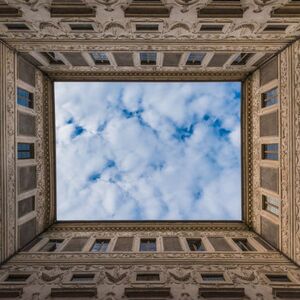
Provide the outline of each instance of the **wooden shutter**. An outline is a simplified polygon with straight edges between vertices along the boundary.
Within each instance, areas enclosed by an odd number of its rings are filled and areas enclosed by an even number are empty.
[[[115,243],[114,251],[132,251],[133,241],[133,237],[119,237],[117,240],[116,245]]]
[[[223,237],[210,237],[209,240],[213,247],[214,247],[215,251],[232,251],[232,249],[227,242]]]
[[[178,237],[164,237],[163,239],[164,251],[182,251],[182,250]]]

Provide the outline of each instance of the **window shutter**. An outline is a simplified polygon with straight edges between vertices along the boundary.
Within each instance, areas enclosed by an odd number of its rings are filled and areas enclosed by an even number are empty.
[[[117,240],[116,245],[115,243],[114,251],[132,251],[133,239],[133,237],[119,237]]]
[[[215,251],[232,251],[231,247],[229,245],[226,240],[222,237],[210,237],[209,240],[213,247],[214,247]]]
[[[88,239],[89,238],[82,237],[84,238],[74,238],[70,240],[68,244],[64,247],[63,251],[82,251],[82,250]]]
[[[178,237],[164,237],[163,239],[164,251],[182,251],[182,250]]]

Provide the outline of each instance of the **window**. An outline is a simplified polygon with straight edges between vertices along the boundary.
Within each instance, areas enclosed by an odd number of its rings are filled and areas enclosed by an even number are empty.
[[[32,143],[18,143],[18,156],[17,154],[18,159],[33,159],[34,157],[34,144]]]
[[[160,281],[160,275],[157,273],[140,273],[142,274],[137,274],[136,277],[136,281]]]
[[[264,93],[262,93],[262,108],[268,107],[272,105],[274,105],[278,103],[278,88],[276,87]]]
[[[261,238],[259,237],[254,237],[255,240],[262,246],[267,250],[272,251],[276,250],[271,246],[271,245]]]
[[[160,281],[160,278],[158,273],[140,273],[142,274],[137,274],[136,277],[136,281]]]
[[[252,53],[242,53],[233,61],[232,65],[245,65],[248,61],[254,54]]]
[[[43,56],[45,56],[48,60],[50,64],[54,64],[63,65],[64,63],[61,59],[59,55],[57,53],[53,52],[41,52]]]
[[[215,274],[207,273],[205,274],[201,274],[202,280],[205,281],[213,282],[218,281],[218,282],[221,281],[225,281],[223,274]]]
[[[157,54],[154,52],[144,52],[140,53],[140,59],[141,65],[156,65],[156,60]]]
[[[263,210],[265,210],[277,216],[279,216],[279,214],[280,200],[277,198],[265,195],[262,195],[262,202],[263,200],[262,206]]]
[[[29,197],[19,201],[18,204],[18,218],[19,218],[33,211],[34,211],[35,207],[35,198],[36,197],[32,196],[30,197]]]
[[[276,143],[272,144],[263,144],[262,147],[262,159],[273,160],[278,160],[278,144]]]
[[[159,27],[159,25],[157,24],[136,24],[136,31],[158,31]]]
[[[101,52],[91,52],[90,54],[96,65],[109,65],[110,63],[110,62],[106,54],[107,53]]]
[[[119,237],[117,240],[116,245],[115,243],[114,251],[123,251],[125,252],[132,251],[133,242],[133,238],[131,237]]]
[[[140,251],[156,251],[156,239],[141,239],[140,244]]]
[[[190,53],[187,60],[186,65],[201,65],[202,63],[203,58],[205,57],[205,53]]]
[[[30,274],[9,274],[4,281],[7,282],[25,282],[30,276]]]
[[[215,251],[232,251],[232,250],[227,241],[222,237],[209,237],[209,240],[213,247],[214,247]]]
[[[222,32],[224,25],[210,24],[205,24],[201,26],[200,31],[213,32]]]
[[[8,30],[16,31],[20,30],[24,31],[22,30],[29,30],[29,28],[26,24],[22,23],[8,23],[10,24],[5,24],[5,26],[6,26]]]
[[[182,251],[182,246],[181,248],[180,242],[178,238],[179,237],[164,237],[163,240],[164,251]]]
[[[33,93],[31,93],[24,89],[18,87],[17,90],[17,102],[19,105],[33,109]]]
[[[264,29],[264,31],[272,31],[283,32],[287,29],[288,25],[280,24],[269,24],[271,25],[267,25]]]
[[[255,248],[249,243],[247,239],[233,239],[233,240],[238,247],[243,251],[255,251]]]
[[[94,29],[92,25],[88,23],[85,23],[81,24],[69,24],[70,28],[74,31],[93,31]]]
[[[291,281],[287,275],[283,274],[266,274],[266,277],[272,282],[291,282]]]
[[[86,243],[88,239],[89,238],[83,237],[75,237],[77,238],[72,238],[67,244],[62,251],[67,251],[78,252],[82,251],[82,250]]]
[[[93,252],[106,252],[106,251],[108,247],[108,243],[109,245],[110,240],[106,239],[97,239],[94,243],[90,251]]]
[[[72,282],[83,282],[92,281],[94,279],[95,275],[96,274],[91,274],[85,273],[87,274],[74,274],[71,279]]]
[[[204,245],[203,244],[201,240],[202,239],[187,239],[187,242],[189,246],[189,249],[192,251],[205,251]]]
[[[63,240],[61,239],[50,239],[46,245],[42,247],[39,251],[44,252],[53,252],[57,250],[61,245],[63,242]]]

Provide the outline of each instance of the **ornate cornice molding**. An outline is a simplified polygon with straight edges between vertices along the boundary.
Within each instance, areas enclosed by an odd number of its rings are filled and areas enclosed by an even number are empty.
[[[100,72],[57,72],[55,71],[46,73],[54,80],[61,81],[67,81],[71,80],[76,81],[88,80],[93,81],[136,81],[140,80],[159,81],[222,81],[228,81],[229,78],[232,81],[239,81],[245,78],[246,73],[239,71],[234,72],[232,71],[227,71],[222,71],[217,72],[201,71],[172,71],[167,72],[159,71],[122,71]]]

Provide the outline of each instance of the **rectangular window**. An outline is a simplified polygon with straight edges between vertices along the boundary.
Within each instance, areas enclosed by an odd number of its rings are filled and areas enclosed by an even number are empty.
[[[141,53],[140,54],[140,61],[141,65],[156,65],[157,53],[153,52],[143,52]]]
[[[29,197],[19,201],[18,204],[18,218],[19,218],[33,211],[34,211],[35,207],[35,196],[30,196],[32,197]]]
[[[46,245],[42,247],[39,251],[44,252],[53,252],[55,251],[60,247],[64,240],[60,239],[50,239]]]
[[[274,105],[278,103],[278,88],[276,87],[262,94],[261,104],[262,108],[268,107]]]
[[[222,32],[224,25],[212,24],[204,24],[200,27],[200,31],[211,32]]]
[[[156,239],[141,239],[140,244],[140,251],[156,251]]]
[[[136,31],[158,31],[159,27],[159,25],[157,24],[136,24]]]
[[[132,251],[133,242],[133,238],[131,237],[119,237],[117,240],[116,245],[115,243],[114,251],[123,251],[125,252]]]
[[[110,62],[108,58],[106,53],[102,52],[91,52],[90,54],[96,65],[110,65]]]
[[[78,252],[82,251],[82,250],[86,243],[88,239],[89,238],[83,237],[78,237],[76,238],[72,238],[67,244],[64,248],[63,251],[67,251]]]
[[[22,31],[30,30],[28,26],[26,24],[22,23],[9,23],[4,25],[6,26],[8,30],[17,31],[21,30]]]
[[[233,239],[233,240],[238,247],[243,251],[255,251],[255,248],[249,243],[247,239]]]
[[[71,279],[72,282],[84,282],[93,281],[95,276],[95,274],[90,274],[86,273],[88,274],[74,274]]]
[[[159,273],[140,273],[142,274],[137,274],[136,277],[136,281],[160,281],[160,277]]]
[[[203,58],[205,57],[205,53],[198,53],[194,52],[196,53],[190,53],[187,60],[186,65],[201,65],[202,63]]]
[[[92,25],[88,23],[84,23],[80,24],[69,24],[69,25],[71,29],[71,30],[76,31],[93,31],[94,29]]]
[[[4,281],[7,282],[25,282],[30,276],[30,274],[9,274]]]
[[[226,240],[222,237],[209,237],[209,241],[212,245],[214,247],[215,251],[232,251],[232,249]]]
[[[24,89],[18,87],[17,90],[17,102],[19,105],[33,109],[33,93],[30,92]]]
[[[213,274],[207,273],[205,274],[201,274],[202,280],[206,282],[212,282],[219,281],[217,282],[224,281],[225,281],[223,274]]]
[[[181,248],[180,242],[178,238],[179,237],[164,237],[163,240],[164,251],[182,251],[182,246]]]
[[[252,53],[242,53],[233,61],[232,65],[245,65],[254,54]]]
[[[18,143],[18,153],[17,155],[18,159],[33,159],[34,157],[34,144],[32,143]]]
[[[291,282],[291,281],[287,275],[283,274],[266,274],[266,277],[272,282]]]
[[[263,200],[262,206],[263,210],[265,210],[277,216],[279,216],[280,202],[281,201],[277,198],[264,195],[262,197],[262,202]]]
[[[189,246],[189,249],[192,251],[205,251],[205,248],[203,244],[201,239],[187,239],[187,242]]]
[[[276,143],[272,144],[262,144],[262,159],[273,160],[278,160],[278,144]]]
[[[106,239],[97,239],[94,243],[90,251],[93,252],[106,252],[107,249],[109,244],[110,240]]]
[[[60,54],[58,54],[54,52],[41,52],[44,57],[48,60],[50,64],[63,65],[64,63],[61,59],[59,55]]]
[[[270,251],[274,251],[275,249],[267,242],[261,238],[259,237],[254,237],[255,240],[262,246],[267,250]]]

